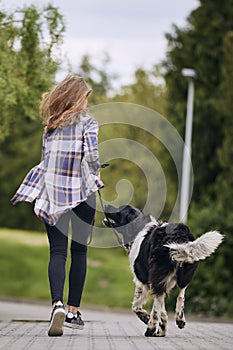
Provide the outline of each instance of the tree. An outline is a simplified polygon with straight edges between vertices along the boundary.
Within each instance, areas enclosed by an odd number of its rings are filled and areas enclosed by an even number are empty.
[[[53,58],[53,51],[61,41],[64,28],[63,20],[57,9],[50,5],[40,10],[34,6],[20,8],[9,14],[0,12],[0,102],[1,106],[0,123],[0,161],[2,165],[0,174],[1,190],[1,226],[28,228],[32,226],[33,218],[32,210],[28,211],[25,205],[20,205],[13,208],[9,201],[23,178],[26,171],[39,162],[42,128],[38,108],[42,93],[50,88],[55,80],[55,74],[58,68],[58,64]],[[46,40],[43,39],[46,33]]]
[[[146,70],[142,67],[137,69],[134,74],[134,81],[130,84],[123,86],[118,94],[115,95],[113,99],[115,101],[122,101],[139,104],[152,109],[158,112],[164,116],[166,112],[167,100],[167,93],[165,83],[162,77],[163,76],[160,65],[154,65],[150,70]]]
[[[221,74],[221,79],[219,93],[215,101],[216,110],[222,117],[222,124],[224,125],[223,134],[223,139],[221,147],[218,149],[217,154],[221,170],[217,177],[215,192],[218,193],[218,198],[221,203],[222,211],[224,212],[226,207],[228,212],[233,213],[233,203],[232,199],[233,179],[232,175],[233,173],[233,166],[232,162],[233,156],[233,147],[232,143],[233,127],[233,120],[232,116],[233,104],[233,93],[232,89],[233,73],[233,31],[226,32],[223,42],[223,58]]]
[[[48,88],[51,83],[51,76],[54,76],[57,69],[57,65],[52,58],[52,51],[61,39],[64,28],[63,20],[57,9],[51,5],[47,5],[44,9],[40,10],[33,6],[26,8],[19,9],[9,14],[0,12],[0,92],[1,107],[0,142],[10,133],[10,127],[15,121],[15,114],[21,113],[31,119],[36,119],[38,115],[37,108],[34,107],[38,105],[43,90]],[[46,30],[46,41],[42,38]]]
[[[122,86],[120,91],[110,100],[116,102],[124,102],[136,104],[150,109],[166,117],[167,103],[168,103],[166,86],[163,78],[162,67],[159,65],[154,65],[152,68],[147,70],[140,66],[134,73],[134,81],[128,85]],[[167,220],[170,216],[173,209],[177,191],[176,181],[170,176],[169,170],[176,173],[175,166],[168,151],[160,141],[148,133],[144,130],[133,127],[131,125],[127,127],[125,126],[114,127],[114,131],[111,132],[111,127],[105,133],[114,137],[119,133],[119,137],[123,137],[134,140],[152,152],[161,166],[166,178],[167,193],[166,202],[161,217]],[[115,173],[117,174],[116,178],[121,178],[125,173],[134,185],[135,194],[134,192],[134,205],[140,208],[143,208],[148,194],[146,180],[141,170],[134,165],[121,160],[120,166],[116,166]],[[153,169],[150,176],[154,176],[155,184],[156,186],[156,175],[157,169]],[[144,159],[144,163],[146,163],[147,159]]]
[[[186,28],[181,29],[174,25],[172,34],[167,34],[168,46],[167,58],[164,64],[166,71],[165,78],[168,86],[169,112],[169,117],[183,136],[184,134],[187,83],[181,75],[182,68],[187,67],[195,68],[198,77],[196,81],[194,114],[193,142],[193,158],[195,190],[192,198],[196,201],[202,201],[203,197],[210,196],[214,199],[215,195],[213,189],[213,185],[221,168],[216,153],[221,146],[223,134],[222,113],[215,110],[214,101],[218,95],[221,78],[221,68],[223,53],[223,43],[225,35],[233,28],[233,23],[232,19],[233,13],[233,0],[223,1],[201,0],[198,8],[192,12],[188,19]]]
[[[76,69],[71,69],[73,73],[82,76],[90,86],[94,92],[90,96],[89,100],[91,105],[107,102],[110,94],[113,92],[112,80],[117,78],[117,75],[108,73],[108,66],[110,62],[110,58],[107,54],[103,54],[98,63],[99,64],[94,64],[92,58],[86,53],[82,58],[79,67]]]
[[[189,225],[196,236],[212,229],[217,229],[225,234],[225,240],[214,256],[200,264],[198,273],[190,290],[194,303],[189,305],[192,311],[207,312],[218,315],[225,315],[232,316],[233,312],[232,303],[232,290],[231,286],[232,274],[233,222],[232,209],[232,160],[233,150],[232,137],[233,127],[231,114],[233,97],[232,89],[233,55],[233,42],[232,38],[233,24],[233,0],[224,1],[214,0],[200,0],[200,6],[190,14],[185,28],[181,29],[174,25],[172,34],[167,34],[168,46],[167,58],[164,64],[166,71],[165,78],[167,83],[169,103],[169,117],[180,132],[184,136],[187,83],[181,75],[182,68],[187,67],[194,68],[198,74],[195,84],[194,123],[192,152],[192,159],[194,171],[194,190],[189,218]],[[199,298],[194,298],[200,291],[200,284],[202,287]],[[224,294],[224,300],[219,301]],[[214,271],[214,280],[212,271]]]

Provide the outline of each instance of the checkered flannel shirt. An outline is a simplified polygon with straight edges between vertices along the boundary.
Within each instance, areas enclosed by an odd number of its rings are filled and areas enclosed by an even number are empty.
[[[34,210],[38,217],[50,225],[55,225],[61,215],[86,200],[88,196],[104,186],[99,177],[99,169],[100,167],[98,149],[98,125],[96,120],[89,116],[83,115],[78,123],[55,129],[52,133],[44,131],[43,137],[42,154],[41,163],[33,168],[28,173],[11,201],[14,205],[19,202],[25,201],[30,202],[36,200]]]

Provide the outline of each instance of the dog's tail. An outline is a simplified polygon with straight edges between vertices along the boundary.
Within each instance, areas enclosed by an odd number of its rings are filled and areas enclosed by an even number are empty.
[[[170,252],[171,259],[179,263],[193,263],[196,261],[203,260],[207,257],[211,255],[221,243],[223,239],[223,235],[216,231],[211,231],[204,234],[195,240],[190,242],[180,244],[174,243],[164,245],[169,248]]]

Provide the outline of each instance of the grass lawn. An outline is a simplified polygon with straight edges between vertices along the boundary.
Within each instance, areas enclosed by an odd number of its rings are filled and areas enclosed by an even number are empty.
[[[47,268],[49,256],[49,248],[46,234],[34,232],[4,229],[0,229],[0,296],[11,297],[50,300],[48,277],[47,276]],[[128,257],[122,248],[96,248],[88,247],[88,266],[86,282],[82,302],[83,305],[95,305],[120,308],[130,308],[134,290],[133,277],[129,267]],[[67,301],[67,284],[66,282],[65,289],[64,301]],[[67,263],[67,270],[70,263],[69,257]]]

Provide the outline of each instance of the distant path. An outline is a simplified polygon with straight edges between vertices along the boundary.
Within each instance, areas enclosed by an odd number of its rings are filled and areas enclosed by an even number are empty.
[[[169,315],[168,332],[166,338],[148,338],[143,335],[145,330],[145,325],[136,318],[136,316],[129,312],[120,312],[108,310],[99,310],[84,308],[82,310],[82,314],[85,321],[85,327],[83,331],[75,331],[68,328],[64,328],[64,335],[61,337],[51,338],[47,336],[48,321],[50,314],[50,306],[43,303],[19,303],[0,301],[0,349],[9,350],[116,350],[181,350],[233,350],[233,323],[228,323],[191,321],[187,316],[187,322],[186,326],[183,330],[179,330],[175,325],[174,320],[174,316]]]

